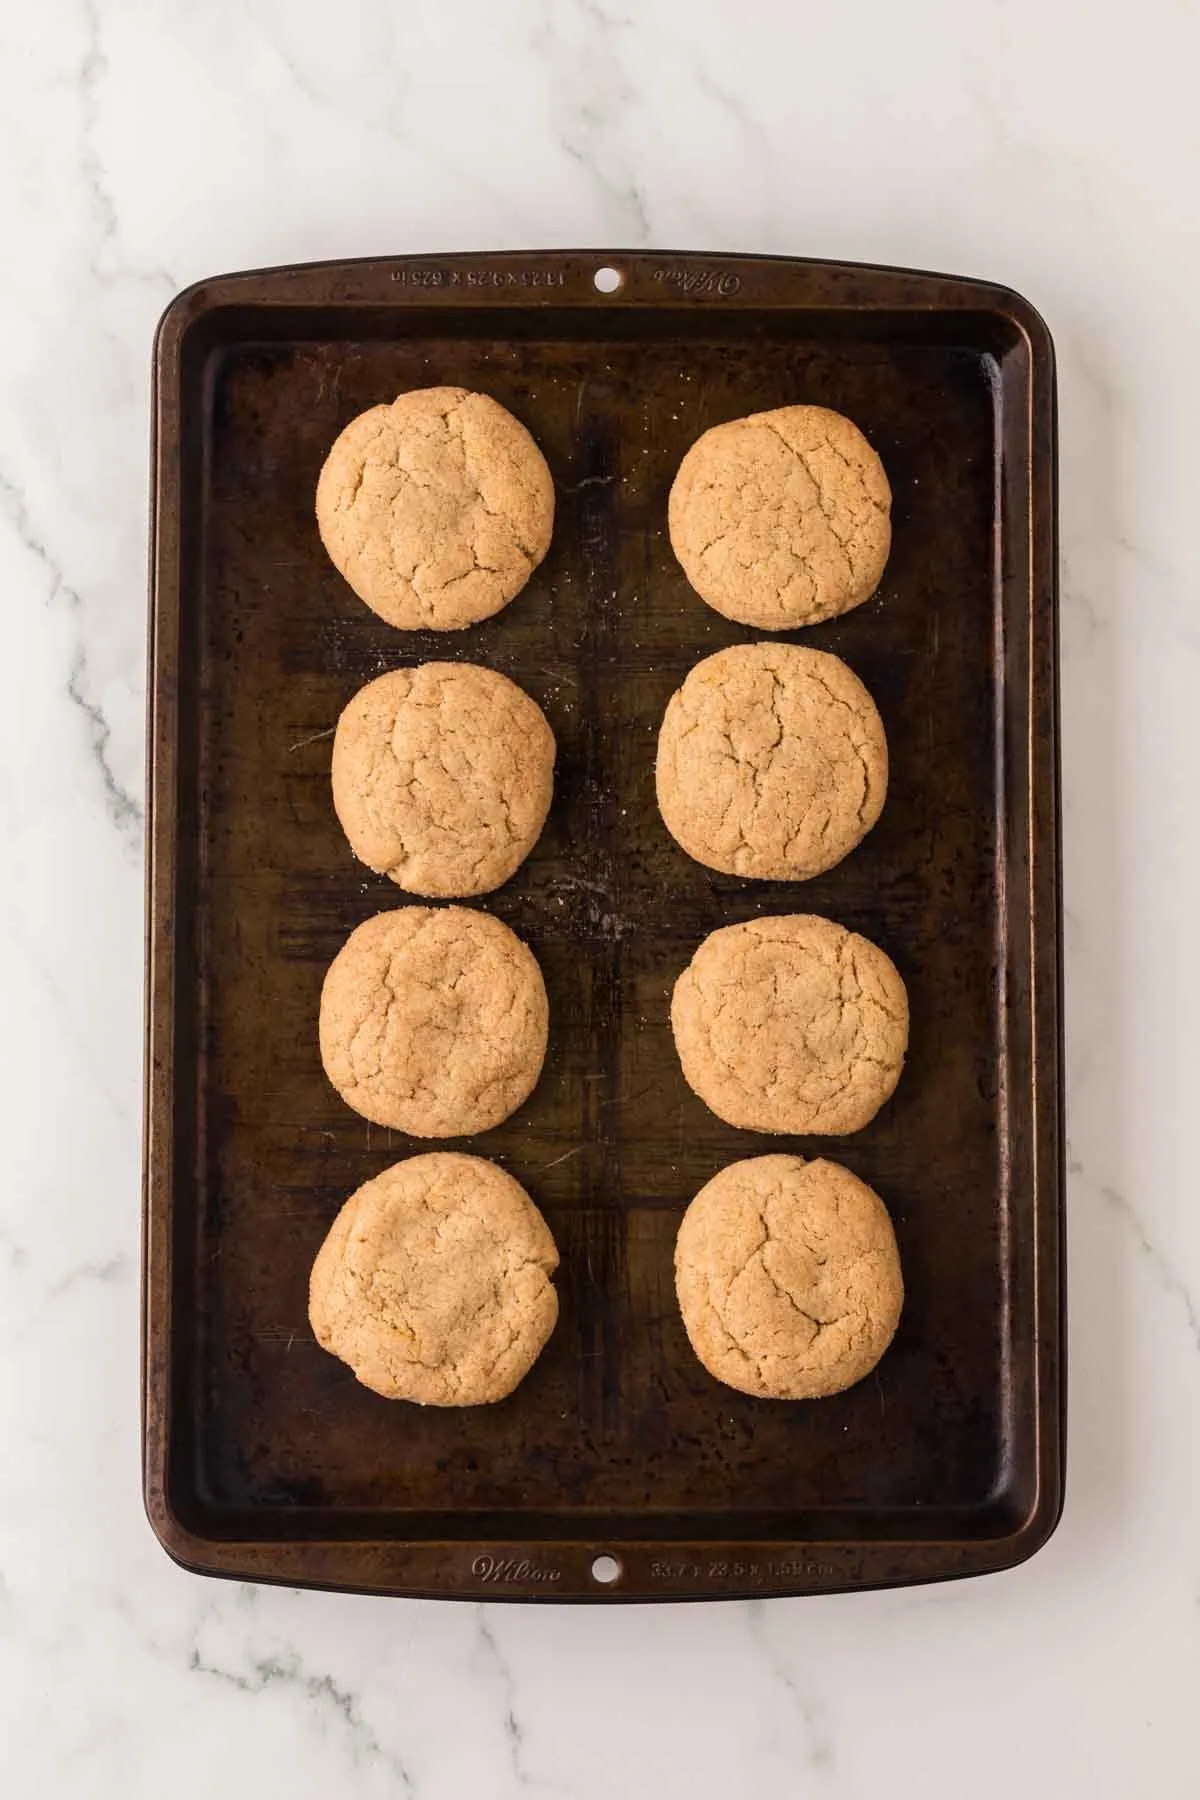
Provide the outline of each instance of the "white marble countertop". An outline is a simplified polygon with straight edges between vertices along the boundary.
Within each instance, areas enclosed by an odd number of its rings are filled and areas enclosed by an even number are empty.
[[[8,1166],[0,1191],[0,1784],[8,1797],[413,1796],[869,1796],[1181,1800],[1196,1793],[1195,1715],[1200,1686],[1200,1207],[1189,1131],[1200,1059],[1200,838],[1196,818],[1200,611],[1193,551],[1200,483],[1200,234],[1196,226],[1198,8],[1188,0],[874,4],[840,8],[665,0],[618,9],[607,0],[450,0],[404,7],[381,0],[52,0],[0,13],[0,569],[10,640],[0,667],[0,806],[5,848],[0,970],[6,1025],[0,1107]],[[350,254],[591,244],[817,254],[986,275],[1023,290],[1047,316],[1060,352],[1070,1179],[1071,1374],[1068,1502],[1048,1548],[1014,1573],[950,1587],[809,1600],[607,1610],[406,1603],[213,1584],[176,1570],[151,1537],[139,1501],[137,1372],[145,513],[149,340],[162,306],[183,283],[225,269]]]

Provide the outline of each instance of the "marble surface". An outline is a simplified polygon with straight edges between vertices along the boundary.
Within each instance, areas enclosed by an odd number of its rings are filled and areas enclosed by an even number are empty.
[[[1195,572],[1200,256],[1194,197],[1200,131],[1193,90],[1200,24],[1195,0],[1027,0],[750,8],[712,0],[513,0],[391,5],[360,0],[50,0],[0,12],[0,580],[9,637],[0,666],[3,1060],[0,1225],[0,1728],[6,1796],[420,1796],[900,1795],[1175,1800],[1196,1793],[1195,1709],[1200,1687],[1200,1215],[1190,1129],[1200,1051],[1200,838],[1196,826],[1200,606]],[[1060,350],[1070,1173],[1071,1366],[1069,1494],[1061,1530],[1029,1566],[969,1585],[844,1598],[626,1610],[409,1604],[210,1584],[177,1571],[152,1540],[139,1504],[137,1395],[144,571],[149,345],[157,314],[180,285],[222,269],[349,254],[583,244],[801,252],[986,274],[1024,290],[1046,314]]]

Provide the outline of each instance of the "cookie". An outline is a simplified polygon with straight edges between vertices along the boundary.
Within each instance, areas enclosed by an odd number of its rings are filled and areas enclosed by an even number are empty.
[[[310,1277],[309,1316],[318,1344],[349,1365],[361,1384],[386,1397],[443,1407],[494,1403],[512,1392],[538,1357],[556,1323],[558,1303],[551,1277],[559,1259],[547,1222],[518,1182],[491,1162],[472,1156],[444,1152],[420,1155],[394,1165],[358,1189],[343,1206],[315,1260]]]
[[[529,1097],[539,1078],[547,1043],[548,1003],[540,969],[531,951],[508,927],[490,915],[468,909],[410,906],[372,916],[355,929],[327,971],[320,1002],[319,1042],[325,1072],[346,1103],[372,1122],[424,1138],[455,1137],[486,1131],[511,1115]]]
[[[668,514],[671,545],[690,583],[709,606],[733,620],[771,631],[803,626],[844,613],[868,599],[880,581],[890,548],[890,488],[879,457],[852,421],[823,407],[798,405],[755,414],[710,428],[693,444],[684,457],[670,492]]]
[[[668,704],[659,736],[656,775],[658,803],[667,829],[691,858],[721,872],[760,879],[800,880],[830,869],[858,844],[879,818],[887,788],[887,743],[873,699],[856,675],[837,656],[788,644],[760,643],[727,648],[696,665]]]
[[[730,1125],[758,1132],[836,1134],[855,1132],[867,1124],[896,1088],[908,1044],[908,1002],[903,982],[888,956],[870,941],[814,914],[767,917],[719,929],[706,938],[674,986],[671,1025],[686,1081],[711,1110]]]
[[[554,511],[554,484],[542,454],[524,426],[491,397],[452,386],[409,391],[354,418],[338,436],[321,471],[316,492],[316,516],[321,539],[335,566],[363,602],[399,629],[461,629],[497,613],[522,589],[550,546]]]
[[[785,1155],[769,1155],[734,1163],[722,1169],[693,1199],[681,1223],[675,1254],[676,1289],[685,1329],[697,1358],[714,1377],[732,1388],[760,1398],[809,1399],[840,1393],[874,1369],[894,1336],[903,1303],[903,1285],[895,1236],[887,1211],[875,1192],[840,1164]]]
[[[343,710],[334,737],[332,768],[333,804],[353,852],[361,861],[412,893],[433,897],[461,897],[487,893],[508,880],[533,847],[543,827],[552,794],[555,742],[540,708],[521,688],[496,671],[468,664],[428,663],[384,674],[361,689]]]

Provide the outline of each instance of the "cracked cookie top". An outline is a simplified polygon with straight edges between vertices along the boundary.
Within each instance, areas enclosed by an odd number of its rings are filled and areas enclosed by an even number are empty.
[[[684,1324],[695,1355],[714,1377],[737,1390],[762,1398],[810,1399],[840,1392],[870,1373],[890,1344],[902,1310],[903,1286],[894,1230],[885,1207],[873,1190],[838,1163],[771,1154],[727,1165],[700,1190],[683,1216],[675,1252],[676,1288]]]
[[[837,616],[867,600],[879,585],[890,547],[890,487],[880,459],[857,427],[846,417],[822,407],[797,405],[751,415],[710,428],[687,450],[670,492],[668,515],[671,545],[689,581],[707,604],[731,619],[765,630],[783,630]]]
[[[548,1004],[540,969],[531,951],[505,924],[489,915],[467,908],[410,906],[374,915],[356,928],[329,967],[322,990],[319,1024],[320,1051],[327,1076],[347,1104],[371,1121],[424,1138],[465,1136],[490,1129],[511,1115],[530,1095],[540,1074],[547,1044]]]
[[[886,954],[867,939],[816,915],[770,916],[719,929],[704,940],[674,986],[670,1019],[685,1079],[707,1106],[727,1123],[743,1129],[780,1134],[845,1134],[864,1128],[894,1091],[902,1069],[908,1038],[908,1002],[903,980]]]
[[[467,1155],[443,1152],[420,1155],[394,1165],[358,1189],[343,1206],[315,1260],[310,1279],[309,1316],[318,1343],[351,1366],[359,1381],[383,1396],[445,1407],[500,1401],[518,1385],[549,1338],[557,1317],[557,1295],[550,1279],[559,1259],[549,1227],[523,1187],[493,1163]]]
[[[526,428],[491,397],[452,386],[409,391],[354,418],[337,438],[321,471],[316,492],[316,517],[321,538],[334,565],[363,601],[399,629],[461,629],[497,613],[520,591],[549,548],[554,516],[554,485],[543,456]]]
[[[880,816],[887,788],[887,747],[882,722],[868,690],[842,660],[830,654],[788,644],[762,643],[731,647],[699,662],[668,704],[659,736],[656,775],[658,802],[666,827],[689,856],[712,869],[756,879],[804,880],[832,867],[859,843]]]
[[[442,898],[489,893],[509,879],[534,846],[543,826],[552,796],[555,738],[539,707],[521,688],[497,671],[468,664],[428,663],[387,673],[364,686],[342,711],[334,738],[332,765],[333,805],[353,851],[363,863],[414,894]]]

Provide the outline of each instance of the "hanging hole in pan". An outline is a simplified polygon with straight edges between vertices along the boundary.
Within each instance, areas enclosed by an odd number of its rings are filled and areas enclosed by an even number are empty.
[[[603,1554],[596,1557],[591,1564],[590,1571],[593,1580],[602,1585],[611,1585],[618,1581],[622,1573],[622,1565],[618,1559],[610,1555]]]
[[[606,265],[596,269],[593,276],[593,284],[601,294],[609,295],[617,293],[624,286],[624,275],[620,270]]]

